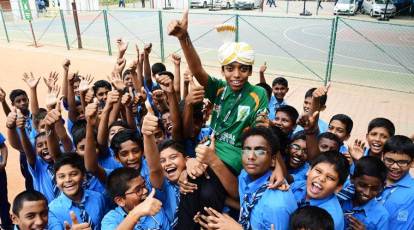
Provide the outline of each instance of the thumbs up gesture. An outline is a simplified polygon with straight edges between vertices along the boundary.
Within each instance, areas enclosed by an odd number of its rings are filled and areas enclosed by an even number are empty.
[[[98,110],[99,102],[97,98],[94,98],[92,103],[88,104],[85,109],[85,117],[87,121],[88,124],[95,125],[96,123],[97,118],[98,114]]]
[[[194,105],[202,102],[203,101],[205,92],[204,87],[195,84],[193,77],[190,77],[189,81],[190,89],[188,94],[185,100],[186,102],[186,103]]]
[[[15,109],[17,115],[16,118],[16,126],[21,129],[25,129],[25,126],[26,120],[20,109]]]
[[[218,158],[216,154],[215,147],[215,137],[211,135],[210,139],[207,139],[196,147],[195,151],[196,153],[196,160],[201,163],[204,164],[208,165],[208,166]]]
[[[178,38],[179,40],[183,40],[187,34],[188,32],[188,9],[186,9],[183,13],[182,19],[180,20],[174,20],[171,22],[170,23],[168,27],[168,33],[170,36],[174,36]]]
[[[89,225],[89,223],[79,223],[78,218],[77,220],[76,214],[72,211],[70,211],[70,217],[72,222],[72,226],[66,221],[64,222],[65,228],[65,230],[92,230],[92,229]]]
[[[46,126],[50,127],[54,125],[57,122],[61,120],[61,104],[59,100],[59,103],[57,103],[55,108],[49,111],[44,119]]]
[[[154,115],[154,111],[153,111],[151,106],[149,102],[147,100],[145,103],[147,111],[148,111],[143,120],[141,131],[144,134],[142,135],[150,136],[155,134],[153,133],[157,130],[158,126],[158,118]]]
[[[135,214],[140,217],[147,216],[153,216],[157,214],[160,210],[162,206],[162,204],[158,199],[154,198],[155,193],[155,189],[153,188],[148,196],[143,202],[138,205],[131,211],[133,215],[134,214]]]
[[[14,106],[11,111],[7,116],[6,123],[6,127],[9,129],[14,129],[16,127],[17,113],[16,109]]]

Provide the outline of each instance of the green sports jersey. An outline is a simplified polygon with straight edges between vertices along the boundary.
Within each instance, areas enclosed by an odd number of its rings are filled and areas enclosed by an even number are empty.
[[[266,93],[264,89],[258,86],[254,86],[247,82],[239,92],[233,92],[227,82],[209,76],[208,80],[208,84],[206,88],[205,97],[209,99],[214,105],[214,108],[212,114],[211,126],[214,131],[216,143],[216,152],[220,159],[232,167],[235,171],[240,172],[242,168],[241,153],[241,149],[242,145],[241,140],[241,135],[245,128],[254,126],[257,114],[264,111],[267,111],[268,101]]]

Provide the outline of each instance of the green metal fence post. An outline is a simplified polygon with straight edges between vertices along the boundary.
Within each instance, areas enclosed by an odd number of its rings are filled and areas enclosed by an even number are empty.
[[[60,15],[61,19],[62,27],[64,34],[66,45],[67,49],[70,50],[70,48],[67,32],[65,21],[64,17],[63,10],[59,10]]]
[[[161,57],[161,61],[164,62],[165,60],[164,48],[163,33],[163,28],[162,15],[162,11],[160,11],[162,10],[158,11],[159,26],[160,42],[160,47]]]
[[[4,17],[3,10],[4,9],[0,8],[1,19],[2,19],[4,29],[6,37],[8,43],[10,43],[10,39],[9,38],[7,29]]]
[[[336,36],[338,20],[338,17],[335,17],[332,21],[331,30],[329,47],[327,64],[326,69],[325,77],[324,82],[325,86],[329,82],[331,78],[331,74],[332,68],[333,63],[334,49],[336,42]]]
[[[287,0],[286,3],[286,14],[288,14],[289,10],[289,0]]]
[[[104,22],[106,34],[107,44],[108,52],[109,56],[112,56],[111,44],[110,39],[109,29],[107,15],[107,10],[104,9],[103,12],[104,18]]]
[[[236,32],[235,33],[235,42],[238,42],[239,40],[239,16],[240,15],[236,14],[235,21]]]

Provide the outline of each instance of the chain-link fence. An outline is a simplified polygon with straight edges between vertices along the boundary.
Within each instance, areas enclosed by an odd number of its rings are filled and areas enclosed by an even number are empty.
[[[235,41],[244,41],[252,44],[256,52],[256,65],[258,66],[266,62],[268,67],[267,74],[325,82],[332,81],[404,92],[414,93],[414,36],[414,26],[358,20],[347,18],[327,18],[248,15],[217,13],[213,14],[192,12],[189,16],[189,31],[191,38],[201,57],[204,65],[217,66],[217,49],[222,42],[215,32],[215,26],[223,23],[235,25],[238,29],[235,36]],[[167,35],[167,27],[170,21],[181,18],[181,12],[165,11],[101,10],[97,11],[77,11],[79,30],[77,30],[73,11],[63,11],[49,12],[36,18],[32,21],[34,33],[39,46],[54,45],[76,50],[79,46],[84,49],[102,51],[111,55],[116,49],[116,38],[122,38],[130,42],[130,55],[135,52],[134,42],[142,49],[143,44],[151,42],[153,46],[152,57],[165,62],[171,53],[181,53],[178,39]],[[34,43],[29,23],[13,12],[1,10],[0,42],[15,42]]]

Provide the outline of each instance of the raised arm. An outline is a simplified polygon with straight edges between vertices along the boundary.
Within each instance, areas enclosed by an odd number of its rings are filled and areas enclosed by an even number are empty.
[[[261,66],[260,67],[259,71],[260,83],[266,83],[265,75],[264,74],[267,68],[266,62]]]
[[[47,139],[48,150],[54,161],[59,158],[62,154],[61,150],[60,149],[59,142],[55,128],[56,123],[60,122],[61,120],[61,115],[60,106],[59,104],[56,108],[49,111],[44,120],[46,125]]]
[[[201,86],[196,86],[192,79],[192,77],[191,76],[189,80],[191,87],[191,89],[185,100],[184,110],[183,115],[183,134],[184,138],[191,138],[191,139],[198,135],[194,133],[194,121],[193,119],[194,105],[201,103],[202,103],[204,97],[205,91],[203,87]]]
[[[0,103],[2,104],[3,110],[6,116],[11,112],[10,108],[7,103],[6,98],[6,93],[0,86]]]
[[[40,78],[40,77],[35,78],[32,72],[30,72],[30,76],[26,73],[23,74],[23,79],[30,89],[30,109],[32,114],[37,114],[39,110],[39,107],[37,93],[37,86],[39,82]]]
[[[18,133],[16,129],[17,112],[15,107],[13,107],[13,109],[7,116],[6,124],[7,130],[7,138],[11,146],[15,149],[19,151],[23,151],[23,147],[22,147]]]
[[[183,76],[184,75],[183,89],[182,90],[183,94],[182,99],[184,100],[187,96],[189,92],[189,84],[192,77],[193,77],[189,69],[188,69],[184,72]]]
[[[133,115],[131,105],[132,107],[132,100],[133,92],[131,87],[128,88],[129,92],[122,95],[121,102],[123,109],[124,120],[125,118],[126,120],[128,125],[132,130],[136,130],[136,123],[134,118]]]
[[[176,98],[180,98],[181,94],[180,86],[181,84],[181,72],[180,68],[181,64],[181,58],[178,54],[174,54],[174,52],[171,56],[172,61],[174,65],[174,89],[177,96],[176,97]]]
[[[120,75],[116,73],[112,73],[111,77],[108,79],[116,90],[120,93],[120,95],[119,99],[115,104],[114,102],[113,108],[110,114],[109,119],[109,124],[110,124],[115,121],[116,121],[119,116],[119,114],[121,107],[121,97],[124,92],[125,92],[126,86],[122,79]]]
[[[98,127],[97,141],[99,146],[103,146],[107,147],[108,145],[108,138],[109,132],[108,128],[111,123],[109,123],[109,115],[114,103],[117,103],[119,100],[119,92],[115,90],[113,90],[109,92],[108,91],[107,100],[101,114],[100,121]]]
[[[36,154],[33,146],[32,145],[28,136],[25,129],[25,124],[26,122],[24,117],[19,110],[16,110],[17,114],[16,125],[20,132],[20,136],[22,149],[26,155],[27,161],[29,165],[34,166],[36,161]]]
[[[5,143],[4,143],[0,145],[0,154],[1,158],[0,165],[0,170],[4,170],[7,164],[8,154],[8,149]]]
[[[182,48],[190,70],[197,80],[203,87],[207,87],[208,79],[208,75],[202,66],[201,61],[192,43],[188,33],[188,10],[184,10],[183,16],[181,20],[175,20],[170,23],[168,27],[168,33],[169,35],[177,37],[179,40],[181,47]]]
[[[74,80],[77,73],[70,73],[67,79],[68,85],[67,83],[68,88],[67,90],[68,96],[67,94],[68,110],[68,116],[70,120],[74,123],[77,121],[77,117],[78,115],[75,97],[74,89],[73,84],[74,86]]]
[[[63,62],[62,66],[63,68],[63,76],[62,87],[62,91],[63,99],[66,100],[67,100],[68,96],[68,73],[70,64],[70,60],[66,59]]]
[[[151,51],[152,47],[152,44],[150,43],[148,44],[146,44],[144,48],[144,58],[143,62],[144,78],[146,85],[150,91],[152,88],[152,77],[151,68],[149,60],[149,55]]]

